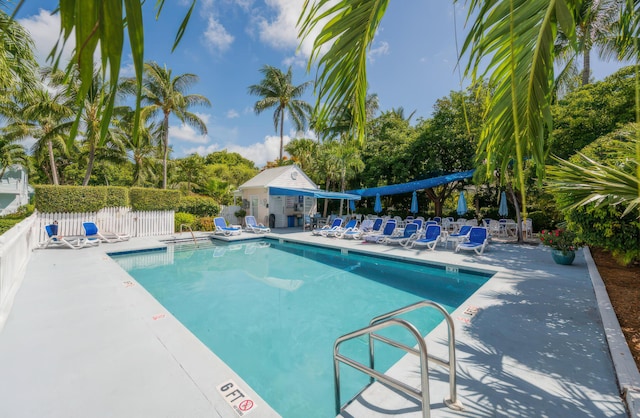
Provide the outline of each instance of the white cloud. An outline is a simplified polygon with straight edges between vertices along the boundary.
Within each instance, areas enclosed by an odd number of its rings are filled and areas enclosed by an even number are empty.
[[[389,51],[389,46],[388,42],[384,41],[382,41],[378,46],[374,47],[371,48],[368,53],[368,58],[371,62],[375,61],[376,58],[384,55],[388,55]]]
[[[225,149],[229,152],[235,152],[252,161],[258,166],[264,166],[269,161],[273,161],[279,158],[280,136],[268,136],[264,137],[264,141],[245,146],[229,143],[223,146],[217,143],[206,145],[197,146],[184,150],[184,154],[188,155],[193,153],[197,153],[203,156],[213,152]],[[283,138],[283,145],[286,146],[291,140],[291,136],[285,135]]]
[[[169,126],[169,138],[170,144],[177,140],[189,142],[194,143],[205,144],[209,142],[209,137],[206,135],[201,135],[197,133],[194,129],[184,123],[183,125],[177,126]]]
[[[125,65],[120,68],[120,77],[135,77],[135,68],[133,62],[129,63],[130,64]]]
[[[289,65],[295,64],[304,66],[310,55],[312,50],[314,41],[321,29],[322,25],[317,26],[307,38],[301,44],[298,38],[298,29],[296,25],[302,11],[304,0],[265,0],[266,5],[275,10],[276,16],[272,19],[268,19],[263,16],[258,16],[256,19],[260,40],[268,45],[277,49],[281,49],[286,50],[300,47],[293,56],[286,58],[284,64]],[[333,6],[337,1],[331,1],[327,7]]]
[[[194,112],[195,115],[202,120],[205,125],[206,125],[209,123],[211,116],[210,114],[206,113]]]
[[[208,17],[208,24],[207,28],[203,34],[203,40],[206,46],[214,53],[223,53],[230,47],[234,40],[234,37],[228,33],[224,26],[216,20],[211,12]]]
[[[60,19],[59,15],[51,15],[50,11],[40,9],[38,14],[26,18],[18,19],[18,21],[31,35],[35,44],[35,49],[34,53],[37,60],[40,65],[47,65],[47,58],[58,39],[60,32]],[[70,59],[75,43],[75,37],[73,33],[69,37],[66,47],[64,48],[60,63],[63,68]]]
[[[232,119],[237,118],[241,115],[234,109],[231,109],[227,111],[226,116],[228,119]]]

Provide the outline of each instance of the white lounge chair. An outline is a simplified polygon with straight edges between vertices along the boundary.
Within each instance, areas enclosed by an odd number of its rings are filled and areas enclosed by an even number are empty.
[[[425,233],[425,237],[420,239],[414,240],[411,244],[406,246],[405,248],[412,248],[416,247],[423,246],[430,250],[435,250],[436,245],[441,239],[441,225],[427,225]]]
[[[455,250],[456,253],[460,250],[471,250],[475,251],[478,255],[482,254],[484,250],[488,243],[488,232],[486,228],[482,227],[472,227],[469,233],[468,237],[468,241],[459,243]]]
[[[250,215],[249,215],[245,217],[245,219],[246,231],[256,233],[267,233],[271,232],[270,228],[265,226],[262,224],[257,222],[254,216]]]
[[[89,238],[85,236],[66,236],[58,235],[58,224],[51,224],[44,226],[48,236],[47,240],[39,244],[39,248],[43,248],[64,247],[74,249],[79,249],[91,246],[96,246],[100,244],[100,240],[95,238]]]
[[[224,218],[222,217],[215,217],[214,220],[215,229],[214,234],[217,235],[231,236],[232,235],[240,235],[243,230],[239,227],[231,226],[233,227],[228,227]]]
[[[100,240],[101,242],[110,243],[126,241],[130,239],[130,235],[112,232],[108,232],[100,231],[97,226],[94,222],[83,222],[83,227],[87,238]]]
[[[341,227],[343,221],[341,218],[338,218],[334,219],[331,225],[325,225],[321,228],[316,229],[312,230],[312,234],[315,235],[320,235],[325,236],[328,231],[334,230]]]

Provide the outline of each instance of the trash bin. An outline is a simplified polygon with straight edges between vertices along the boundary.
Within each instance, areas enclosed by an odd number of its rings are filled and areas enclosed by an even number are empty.
[[[288,219],[288,227],[295,227],[296,217],[297,216],[291,216],[291,215],[287,217]]]
[[[274,228],[275,226],[275,214],[270,214],[269,217],[269,226],[270,228]]]

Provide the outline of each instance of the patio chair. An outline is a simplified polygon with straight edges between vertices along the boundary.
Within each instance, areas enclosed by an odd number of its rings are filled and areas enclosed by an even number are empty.
[[[454,243],[454,248],[460,243],[468,240],[468,236],[471,230],[472,226],[468,225],[463,225],[457,233],[452,233],[447,235],[446,241],[447,245],[449,241],[455,242]]]
[[[327,231],[326,236],[330,237],[343,238],[344,234],[348,232],[353,231],[355,228],[357,231],[358,220],[356,219],[351,219],[345,226],[337,229],[333,231]]]
[[[460,250],[472,250],[476,252],[476,254],[481,255],[488,243],[488,232],[486,228],[482,227],[472,227],[468,237],[468,241],[459,243],[455,250],[456,253]]]
[[[376,242],[387,245],[399,245],[406,246],[409,241],[417,239],[418,229],[418,225],[415,223],[410,223],[405,227],[402,235],[382,237]]]
[[[58,235],[58,224],[51,224],[44,227],[48,237],[45,241],[39,244],[39,248],[43,248],[64,247],[74,249],[79,249],[91,246],[96,246],[100,244],[100,239],[88,238],[85,236],[64,236]]]
[[[97,226],[94,222],[83,222],[83,228],[85,232],[85,236],[90,239],[97,239],[102,242],[109,243],[119,242],[126,241],[130,239],[130,235],[121,233],[109,232],[104,231],[100,231]]]
[[[224,218],[222,217],[215,217],[214,220],[215,229],[214,234],[217,235],[231,236],[232,235],[240,235],[243,230],[239,227],[234,226],[228,227]]]
[[[382,232],[383,223],[384,223],[382,218],[376,218],[373,222],[371,228],[367,229],[362,228],[365,234],[378,234]]]
[[[324,235],[327,231],[341,227],[341,226],[343,222],[342,218],[337,218],[335,219],[334,219],[331,225],[325,225],[321,228],[319,228],[312,230],[312,234],[315,235]]]
[[[382,232],[377,234],[368,234],[363,237],[365,242],[370,242],[377,243],[380,238],[384,238],[390,236],[392,236],[396,227],[396,221],[393,219],[389,219],[386,223]]]
[[[262,233],[267,233],[271,232],[270,228],[265,226],[262,224],[257,222],[254,216],[250,215],[249,215],[245,217],[246,232],[251,232],[259,234]]]
[[[440,241],[441,237],[441,225],[427,225],[425,233],[425,237],[413,241],[408,245],[404,248],[411,248],[423,246],[430,250],[435,250],[436,244]]]

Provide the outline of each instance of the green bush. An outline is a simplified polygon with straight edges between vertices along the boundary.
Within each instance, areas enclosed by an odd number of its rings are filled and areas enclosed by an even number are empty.
[[[46,213],[59,212],[95,212],[105,207],[107,200],[107,187],[101,187],[61,186],[43,185],[35,185],[35,206],[38,211]]]
[[[578,239],[592,246],[600,247],[609,250],[620,263],[627,264],[635,260],[640,260],[640,220],[631,214],[621,219],[625,207],[618,205],[607,205],[597,208],[592,205],[575,208],[565,213],[568,227],[576,232]]]
[[[195,196],[184,196],[181,198],[176,210],[180,212],[190,213],[200,217],[209,217],[218,215],[219,211],[219,207],[213,198],[202,196]]]
[[[180,232],[181,226],[182,224],[190,226],[194,230],[196,230],[196,217],[192,214],[180,212],[176,212],[174,215],[175,225],[175,232]]]
[[[179,205],[180,197],[180,192],[177,190],[169,190],[145,188],[131,188],[129,191],[129,197],[131,206],[133,210],[147,211],[150,210],[177,210]]]
[[[201,217],[196,220],[196,229],[200,231],[211,231],[215,230],[214,219],[215,218],[209,217]]]
[[[3,234],[10,229],[15,225],[22,221],[22,219],[11,219],[3,218],[1,219],[0,220],[0,235]]]
[[[534,211],[527,214],[527,218],[531,219],[534,232],[538,232],[544,230],[554,229],[557,222],[557,220],[555,220],[550,216],[548,212],[540,211]]]
[[[128,188],[124,187],[114,186],[108,186],[107,189],[106,207],[129,207],[129,192]]]
[[[22,207],[18,208],[17,212],[3,216],[2,219],[6,219],[19,220],[19,221],[28,217],[32,214],[35,208],[36,207],[32,204],[27,204],[29,205],[20,206]]]

